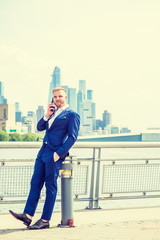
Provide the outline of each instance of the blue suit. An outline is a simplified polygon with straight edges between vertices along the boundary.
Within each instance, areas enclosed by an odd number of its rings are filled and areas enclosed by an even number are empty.
[[[57,192],[57,179],[59,175],[59,170],[61,166],[62,162],[69,153],[69,150],[75,142],[77,138],[79,129],[80,122],[80,118],[78,114],[73,111],[69,108],[64,109],[55,119],[49,129],[48,126],[48,121],[44,121],[43,117],[39,121],[36,128],[40,131],[46,130],[46,133],[44,137],[42,146],[37,156],[34,168],[34,172],[31,181],[31,186],[29,195],[25,207],[24,212],[32,216],[34,215],[40,196],[41,190],[45,182],[46,190],[46,197],[43,209],[42,217],[41,218],[46,220],[50,220],[52,214]],[[61,158],[56,162],[54,162],[53,157],[55,151]]]

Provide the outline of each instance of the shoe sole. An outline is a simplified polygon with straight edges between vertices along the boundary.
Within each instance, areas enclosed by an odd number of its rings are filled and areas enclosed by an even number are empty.
[[[9,209],[10,214],[16,219],[22,222],[23,222],[24,225],[28,227],[30,226],[25,222],[24,222],[16,217]]]
[[[37,230],[46,229],[50,227],[48,226],[40,228],[32,228],[28,227],[29,230]]]

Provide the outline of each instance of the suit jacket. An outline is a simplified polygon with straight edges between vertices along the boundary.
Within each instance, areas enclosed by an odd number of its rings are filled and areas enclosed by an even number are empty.
[[[37,125],[37,130],[40,131],[46,130],[46,133],[43,140],[43,146],[47,141],[47,145],[55,152],[61,157],[59,158],[65,158],[65,156],[67,156],[69,150],[75,142],[78,136],[79,127],[80,123],[80,117],[77,113],[73,111],[68,107],[59,114],[55,119],[50,128],[48,128],[48,124],[49,118],[46,122],[42,117],[39,121]]]

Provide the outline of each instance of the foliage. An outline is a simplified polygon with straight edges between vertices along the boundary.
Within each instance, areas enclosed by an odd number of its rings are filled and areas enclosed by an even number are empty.
[[[29,142],[33,141],[37,141],[37,135],[33,133],[25,133],[27,134],[23,134],[22,137],[22,141],[29,141]]]
[[[13,134],[9,134],[9,141],[22,141],[22,135],[18,133],[11,133]]]
[[[6,132],[2,131],[0,131],[0,141],[9,141],[9,136]]]
[[[26,141],[30,142],[35,141],[33,142],[37,141],[37,142],[42,140],[43,136],[43,134],[39,133],[28,133],[24,134],[14,133],[7,134],[6,132],[2,131],[0,131],[0,141]]]

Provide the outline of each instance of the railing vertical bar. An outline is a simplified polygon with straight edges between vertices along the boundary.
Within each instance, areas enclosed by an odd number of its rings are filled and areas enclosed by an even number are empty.
[[[99,148],[98,151],[98,156],[97,169],[96,184],[95,193],[95,197],[96,201],[95,199],[95,204],[94,208],[100,208],[99,205],[99,192],[100,178],[100,167],[101,153],[101,148]]]
[[[90,196],[89,205],[89,209],[93,209],[94,194],[94,189],[95,175],[95,156],[96,150],[97,149],[93,148],[93,153],[92,168],[91,176],[90,191]]]

